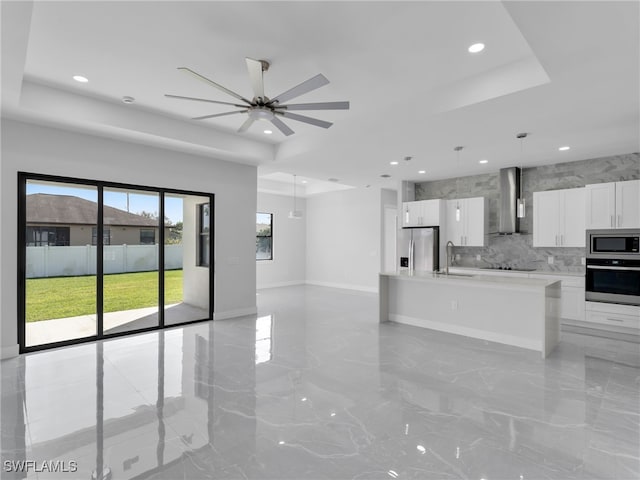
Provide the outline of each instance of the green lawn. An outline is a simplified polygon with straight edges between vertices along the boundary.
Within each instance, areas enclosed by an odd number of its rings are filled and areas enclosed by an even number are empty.
[[[65,277],[26,279],[26,318],[27,322],[92,314],[96,313],[96,276],[81,276],[77,277]],[[104,311],[109,312],[156,306],[158,302],[158,272],[141,272],[137,273],[113,274],[104,276]],[[165,304],[181,303],[183,296],[182,290],[183,278],[183,270],[165,271]]]

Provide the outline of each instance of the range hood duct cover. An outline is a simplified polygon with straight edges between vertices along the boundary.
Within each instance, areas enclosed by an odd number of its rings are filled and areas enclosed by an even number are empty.
[[[517,215],[517,200],[520,195],[520,169],[515,167],[501,169],[499,172],[499,178],[500,196],[499,203],[500,207],[499,212],[499,228],[498,232],[501,234],[511,234],[518,233],[520,227]]]

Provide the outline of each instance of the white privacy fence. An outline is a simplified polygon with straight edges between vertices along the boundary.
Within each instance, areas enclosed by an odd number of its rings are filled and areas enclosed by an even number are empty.
[[[26,254],[26,278],[91,275],[96,274],[96,264],[97,246],[28,246]],[[104,246],[103,264],[104,274],[132,272],[151,271],[158,269],[158,258],[160,245],[124,245]],[[182,245],[165,245],[165,269],[181,269],[183,256]]]

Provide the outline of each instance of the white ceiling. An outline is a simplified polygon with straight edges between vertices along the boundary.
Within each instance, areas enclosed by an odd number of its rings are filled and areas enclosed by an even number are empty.
[[[6,2],[2,2],[2,109],[5,116],[258,165],[265,182],[292,181],[291,173],[327,184],[328,177],[338,178],[341,184],[362,187],[366,185],[395,187],[399,179],[425,180],[480,173],[514,165],[532,166],[640,151],[640,4],[636,1],[474,2],[223,2],[206,1]],[[273,65],[265,75],[265,92],[270,98],[321,72],[332,82],[295,100],[301,102],[350,100],[351,110],[301,113],[335,123],[329,130],[285,120],[297,133],[287,138],[274,128],[274,135],[266,136],[258,122],[245,134],[235,132],[244,120],[243,114],[195,122],[190,118],[229,110],[224,106],[164,98],[166,93],[234,102],[233,98],[175,69],[184,65],[245,96],[253,97],[244,58],[266,59]],[[483,53],[471,55],[466,48],[475,41],[487,44]],[[516,132],[531,132],[520,150]],[[75,73],[90,79],[86,85],[71,80]],[[120,101],[125,94],[137,100],[129,106]],[[452,147],[464,145],[458,162]],[[563,144],[572,146],[568,152],[557,151]]]

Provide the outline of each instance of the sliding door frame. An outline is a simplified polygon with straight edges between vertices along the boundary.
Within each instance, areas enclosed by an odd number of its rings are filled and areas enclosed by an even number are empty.
[[[77,344],[176,327],[201,322],[213,320],[214,306],[214,270],[213,266],[215,238],[214,220],[215,216],[215,193],[190,191],[168,188],[139,185],[26,172],[18,172],[18,190],[17,209],[18,217],[17,280],[18,290],[17,301],[18,341],[20,353],[24,353]],[[96,268],[96,334],[84,337],[32,346],[26,346],[26,208],[26,185],[29,180],[96,187],[98,196]],[[158,259],[158,325],[119,333],[104,334],[104,260],[103,256],[104,250],[104,201],[103,194],[105,188],[129,189],[159,194],[159,229],[158,242],[159,246]],[[194,196],[207,198],[210,205],[209,246],[210,255],[209,270],[209,298],[208,318],[187,321],[166,326],[164,321],[165,307],[165,294],[165,241],[164,200],[166,194]]]

